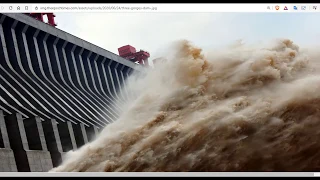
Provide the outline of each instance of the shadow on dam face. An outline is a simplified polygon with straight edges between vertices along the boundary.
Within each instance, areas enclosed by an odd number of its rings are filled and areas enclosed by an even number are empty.
[[[55,167],[59,165],[62,161],[62,156],[61,154],[63,151],[60,139],[59,131],[57,126],[58,124],[55,119],[52,119],[50,120],[45,121],[41,124],[43,124],[44,135],[45,137],[48,150],[50,152],[52,159],[53,167]]]
[[[40,137],[38,123],[42,123],[41,122],[40,118],[36,117],[31,117],[33,118],[28,118],[23,120],[23,122],[26,134],[28,145],[30,150],[47,150],[42,147],[42,143],[46,143],[45,142],[41,142]]]
[[[65,152],[67,152],[74,149],[73,145],[74,143],[73,141],[72,143],[71,134],[69,130],[69,126],[68,123],[61,122],[60,121],[58,125],[57,125],[60,136],[61,143],[62,147],[62,151]]]
[[[85,131],[85,129],[82,129],[84,130],[81,129],[85,127],[80,125],[81,124],[76,124],[72,123],[72,127],[74,135],[75,141],[77,148],[79,148],[85,144],[84,136],[86,136]]]

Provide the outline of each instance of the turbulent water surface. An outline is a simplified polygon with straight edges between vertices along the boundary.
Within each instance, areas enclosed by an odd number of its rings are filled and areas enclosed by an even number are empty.
[[[68,153],[59,167],[54,168],[50,172],[119,171],[320,171],[320,97],[320,55],[310,50],[302,50],[290,40],[280,40],[273,44],[263,47],[251,47],[244,45],[235,46],[219,52],[203,54],[201,50],[184,40],[176,45],[176,51],[165,61],[156,65],[155,69],[150,69],[143,75],[130,77],[125,88],[129,93],[123,94],[130,99],[123,106],[124,112],[116,122],[107,126],[94,141],[85,145],[77,151]]]

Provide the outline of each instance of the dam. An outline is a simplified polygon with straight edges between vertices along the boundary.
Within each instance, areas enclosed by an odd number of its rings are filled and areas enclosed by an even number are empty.
[[[126,79],[131,73],[141,70],[141,66],[52,26],[24,14],[13,13],[7,14],[2,13],[0,17],[0,139],[0,172],[45,172],[60,164],[63,154],[71,150],[75,150],[93,139],[103,127],[115,120],[121,112],[121,108],[114,102],[125,100],[127,92],[123,85]]]

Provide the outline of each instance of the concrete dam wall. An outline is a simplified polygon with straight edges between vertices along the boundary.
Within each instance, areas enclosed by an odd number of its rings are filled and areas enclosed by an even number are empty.
[[[0,171],[38,172],[47,171],[56,166],[61,162],[62,155],[70,150],[75,150],[91,140],[105,126],[113,121],[119,116],[121,109],[113,102],[117,99],[125,99],[126,89],[122,87],[127,77],[134,71],[139,71],[139,66],[119,56],[51,26],[23,14],[0,14],[0,149]]]

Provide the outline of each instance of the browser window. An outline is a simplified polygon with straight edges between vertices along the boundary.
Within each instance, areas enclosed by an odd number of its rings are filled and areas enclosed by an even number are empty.
[[[320,107],[319,24],[320,4],[141,4],[22,4],[0,4],[0,155],[0,176],[64,176],[199,176],[317,176],[320,144],[319,132],[320,126],[319,111]],[[117,174],[105,172],[122,172]],[[36,174],[26,172],[42,172]]]

